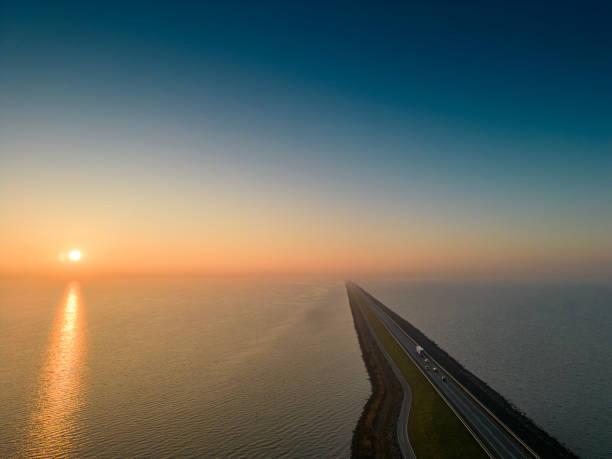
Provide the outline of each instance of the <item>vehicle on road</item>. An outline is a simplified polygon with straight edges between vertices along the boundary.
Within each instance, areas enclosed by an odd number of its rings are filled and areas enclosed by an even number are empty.
[[[442,375],[441,379],[442,381],[446,381],[446,376]]]
[[[426,365],[425,368],[426,370],[430,370],[430,366],[428,365]]]
[[[429,359],[427,358],[425,358],[425,362],[428,363],[429,363]]]
[[[418,345],[416,347],[416,351],[419,356],[424,357],[424,348]]]
[[[433,367],[433,372],[437,372],[438,371],[437,367]]]

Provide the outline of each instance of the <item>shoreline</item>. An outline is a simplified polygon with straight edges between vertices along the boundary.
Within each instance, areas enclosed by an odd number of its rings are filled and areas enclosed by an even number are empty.
[[[364,297],[357,286],[347,282],[347,294],[357,307],[355,309],[361,313],[377,345],[392,368],[397,367],[396,377],[405,384],[401,385],[408,396],[403,398],[399,416],[394,417],[396,433],[402,454],[406,457],[454,457],[458,458],[471,457],[487,457],[481,446],[448,404],[435,389],[401,345],[387,329],[384,324],[364,301]]]
[[[368,325],[367,320],[349,294],[349,303],[363,359],[371,386],[371,393],[363,409],[353,433],[351,444],[351,458],[379,457],[402,457],[397,436],[397,422],[404,393],[401,386],[392,369],[377,344]]]
[[[577,458],[575,454],[564,445],[537,425],[522,412],[486,383],[473,374],[442,349],[417,328],[375,298],[362,288],[361,291],[384,310],[415,340],[426,349],[431,356],[442,365],[484,405],[512,430],[540,456],[544,458],[552,457],[559,458]]]

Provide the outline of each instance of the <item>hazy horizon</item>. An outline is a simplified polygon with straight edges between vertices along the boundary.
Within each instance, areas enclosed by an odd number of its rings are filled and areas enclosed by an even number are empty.
[[[245,1],[84,1],[0,0],[0,421],[0,457],[397,457],[487,457],[606,457],[612,449],[611,359],[612,321],[612,2],[479,2]]]
[[[329,4],[289,5],[282,3],[221,5],[3,2],[0,11],[0,275],[80,273],[84,275],[121,274],[266,274],[317,273],[343,276],[384,273],[416,277],[543,277],[605,280],[612,277],[612,104],[609,27],[602,12],[559,2],[552,8],[531,5],[391,6]],[[59,254],[76,247],[84,253],[78,269],[57,261]]]

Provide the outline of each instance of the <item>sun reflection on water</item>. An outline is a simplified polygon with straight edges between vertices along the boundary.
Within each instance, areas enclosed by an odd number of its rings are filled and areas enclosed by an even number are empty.
[[[47,353],[47,358],[40,375],[39,388],[29,426],[26,453],[27,457],[49,457],[70,456],[74,451],[73,439],[78,429],[76,417],[80,408],[83,404],[83,368],[86,352],[85,329],[85,320],[79,283],[73,282],[67,286],[63,301],[60,306]]]

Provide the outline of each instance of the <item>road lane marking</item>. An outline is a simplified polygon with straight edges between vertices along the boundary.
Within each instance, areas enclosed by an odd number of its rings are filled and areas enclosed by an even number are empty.
[[[493,413],[485,406],[449,372],[434,359],[431,360],[437,364],[439,368],[443,369],[447,375],[451,377],[457,384],[460,387],[500,425],[531,454],[538,459],[539,456],[527,445]],[[395,321],[395,319],[377,305],[377,301],[360,287],[355,284],[354,285],[368,297],[370,297],[375,304],[377,309],[378,309],[392,321],[406,337],[408,337],[415,345],[419,344]]]
[[[483,437],[483,441],[485,441],[497,452],[502,451],[506,452],[509,456],[518,457],[524,457],[524,453],[518,447],[515,443],[508,442],[509,438],[504,436],[504,432],[495,422],[491,423],[485,412],[479,411],[478,406],[470,403],[467,394],[461,391],[460,388],[450,381],[444,384],[431,373],[426,373],[428,380],[442,391],[454,403],[465,412],[465,420],[489,435]],[[412,348],[408,348],[404,342],[399,344],[404,347],[406,351],[410,353],[419,366],[422,366],[422,362],[418,359],[418,355],[414,356],[415,352]],[[379,318],[386,324],[388,329],[392,325],[385,321],[384,317]],[[467,419],[469,414],[474,419]],[[399,328],[394,323],[393,328]],[[446,393],[445,387],[450,393]],[[505,457],[501,453],[500,456]],[[495,429],[492,432],[491,428]]]
[[[403,393],[402,404],[398,418],[398,424],[397,428],[398,440],[400,443],[400,452],[405,459],[417,459],[408,436],[408,422],[412,400],[412,394],[411,389],[406,380],[398,365],[391,357],[380,341],[374,330],[363,309],[365,307],[358,298],[358,306],[370,332],[378,347],[385,357],[403,388]],[[402,413],[405,420],[406,421],[402,422]],[[403,446],[401,441],[403,437]]]
[[[383,319],[380,319],[392,338],[396,341],[400,348],[410,359],[413,363],[425,377],[427,381],[429,381],[432,386],[446,404],[462,423],[488,456],[493,459],[494,457],[489,450],[474,432],[468,424],[464,421],[462,417],[435,385],[431,383],[431,382],[421,367],[405,348],[398,340],[392,332],[391,332]],[[361,295],[357,295],[360,305],[364,307],[361,300]]]

